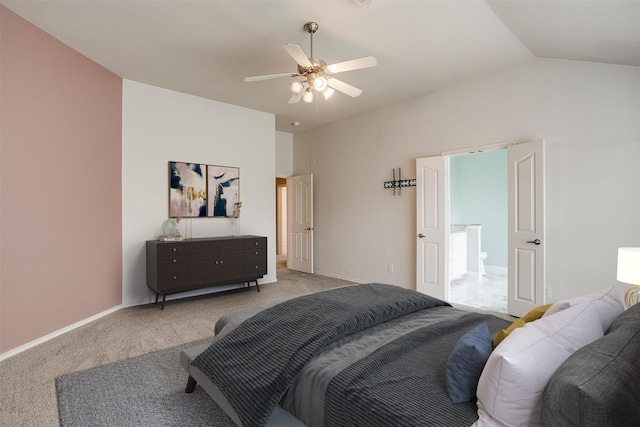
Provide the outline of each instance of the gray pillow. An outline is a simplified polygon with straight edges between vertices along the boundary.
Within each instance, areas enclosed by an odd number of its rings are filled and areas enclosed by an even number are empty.
[[[615,320],[604,337],[580,349],[565,361],[551,378],[543,394],[542,403],[542,426],[631,426],[636,427],[640,426],[640,303],[624,312]]]

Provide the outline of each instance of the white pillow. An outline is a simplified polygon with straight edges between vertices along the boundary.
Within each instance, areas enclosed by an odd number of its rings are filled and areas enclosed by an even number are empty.
[[[603,331],[606,333],[613,322],[624,310],[623,300],[617,290],[613,287],[611,287],[579,297],[558,302],[552,305],[545,313],[543,317],[549,316],[571,307],[587,302],[594,301],[601,320]]]
[[[572,307],[562,311],[553,316],[544,317],[515,330],[493,351],[480,377],[477,393],[480,419],[478,425],[494,425],[500,423],[510,426],[535,426],[540,424],[540,405],[542,393],[552,375],[557,369],[573,352],[603,336],[603,331],[595,303],[591,302]]]

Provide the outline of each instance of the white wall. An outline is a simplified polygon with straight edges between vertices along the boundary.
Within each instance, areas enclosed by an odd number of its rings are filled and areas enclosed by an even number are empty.
[[[276,177],[283,178],[290,177],[293,173],[293,135],[290,133],[276,131],[275,137],[276,157]]]
[[[401,196],[393,196],[391,190],[383,188],[383,181],[391,179],[392,168],[402,167],[403,177],[415,178],[415,158],[438,155],[444,151],[504,142],[542,139],[546,141],[547,284],[552,287],[554,301],[615,285],[622,291],[627,287],[616,282],[616,259],[618,246],[640,246],[640,190],[640,68],[556,60],[537,59],[500,72],[294,136],[294,174],[314,173],[315,265],[318,273],[364,281],[381,281],[415,289],[415,188],[403,189]],[[394,273],[388,273],[388,264],[394,264]]]
[[[243,204],[239,227],[240,233],[268,236],[268,273],[260,283],[276,281],[275,240],[275,120],[273,115],[125,80],[123,84],[122,177],[123,221],[123,305],[130,305],[151,302],[156,298],[146,285],[145,241],[155,239],[162,231],[162,224],[168,217],[168,161],[194,162],[213,165],[236,166],[240,167],[240,198]],[[235,231],[234,218],[193,218],[192,223],[193,237],[222,236],[233,235]],[[200,290],[189,294],[209,292]],[[175,295],[182,298],[189,293]]]

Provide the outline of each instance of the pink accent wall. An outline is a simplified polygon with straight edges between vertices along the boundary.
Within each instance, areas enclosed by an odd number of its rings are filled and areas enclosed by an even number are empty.
[[[0,354],[121,304],[122,290],[122,79],[52,37],[4,7],[0,5],[0,117],[1,121],[0,290]]]

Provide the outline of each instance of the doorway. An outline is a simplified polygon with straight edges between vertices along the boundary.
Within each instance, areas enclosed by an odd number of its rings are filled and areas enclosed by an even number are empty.
[[[507,313],[508,299],[508,261],[507,257],[508,245],[508,191],[507,154],[506,149],[489,150],[450,156],[449,165],[449,199],[450,203],[449,216],[450,227],[449,232],[450,263],[449,276],[449,298],[451,302],[487,310]]]
[[[506,148],[507,156],[508,220],[508,263],[508,314],[522,316],[545,301],[545,261],[544,168],[544,140],[503,144],[484,147],[482,151]],[[480,150],[466,150],[455,152],[443,153],[439,156],[416,159],[416,290],[440,299],[449,300],[449,237],[450,233],[449,202],[449,164],[452,156]]]
[[[287,193],[286,178],[276,178],[276,252],[277,268],[286,268],[287,252]]]
[[[276,254],[278,263],[284,262],[287,269],[290,269],[313,274],[313,177],[311,173],[306,175],[293,176],[286,178],[276,178]]]

